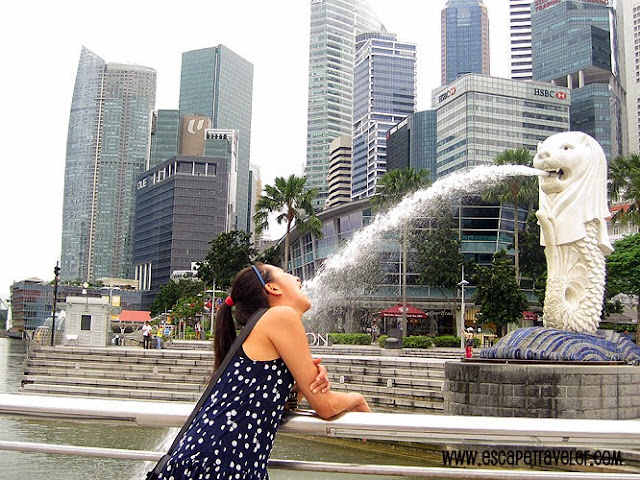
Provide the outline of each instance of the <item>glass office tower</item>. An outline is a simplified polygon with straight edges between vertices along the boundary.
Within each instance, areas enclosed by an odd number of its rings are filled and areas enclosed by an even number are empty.
[[[446,7],[441,13],[441,81],[443,85],[450,83],[464,74],[471,73],[490,74],[489,29],[489,21],[486,7],[481,0],[448,0]]]
[[[238,158],[236,212],[235,225],[231,228],[250,232],[252,219],[247,216],[250,193],[249,188],[250,147],[252,111],[253,77],[253,65],[223,45],[183,53],[182,62],[179,107],[180,115],[203,115],[210,118],[214,129],[232,129],[238,131]]]
[[[366,0],[311,0],[309,59],[309,79],[307,137],[307,153],[305,166],[306,184],[307,189],[315,188],[319,191],[313,206],[317,209],[322,209],[328,197],[329,148],[332,141],[342,135],[352,136],[353,110],[353,78],[356,34],[386,30],[370,9]]]
[[[180,117],[178,110],[159,110],[154,113],[151,135],[151,153],[150,157],[149,168],[153,168],[164,161],[179,154],[178,148]]]
[[[117,278],[131,278],[133,274],[132,254],[134,201],[136,177],[146,170],[148,164],[150,133],[156,93],[156,72],[151,68],[107,62],[83,46],[81,53],[72,100],[69,122],[65,168],[61,264],[61,280],[66,281],[88,281],[106,277]]]
[[[424,110],[410,115],[391,129],[388,133],[386,145],[387,163],[387,170],[406,168],[410,167],[419,170],[428,170],[430,181],[435,181],[437,177],[436,169],[437,155],[437,110]]]
[[[416,44],[398,41],[395,34],[381,33],[366,33],[356,37],[356,46],[354,94],[353,152],[352,171],[352,200],[374,196],[378,179],[386,172],[386,134],[395,125],[416,110]]]
[[[608,159],[622,154],[625,147],[626,110],[624,89],[621,84],[617,34],[617,17],[613,2],[599,2],[572,0],[565,0],[559,3],[552,0],[546,0],[535,3],[532,7],[532,58],[533,76],[535,80],[547,81],[571,89],[571,130],[582,131],[594,137],[602,146]]]

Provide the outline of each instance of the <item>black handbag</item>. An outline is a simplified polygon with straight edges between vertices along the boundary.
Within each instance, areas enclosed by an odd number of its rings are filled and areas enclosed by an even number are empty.
[[[183,435],[189,427],[204,404],[211,394],[213,389],[226,368],[242,345],[245,340],[258,321],[268,309],[264,308],[256,311],[250,318],[240,332],[232,344],[229,351],[221,364],[215,372],[210,382],[197,403],[189,417],[176,437],[168,451],[158,462],[153,469],[147,473],[146,480],[157,480],[160,473],[164,468],[170,458],[171,453],[179,443]]]

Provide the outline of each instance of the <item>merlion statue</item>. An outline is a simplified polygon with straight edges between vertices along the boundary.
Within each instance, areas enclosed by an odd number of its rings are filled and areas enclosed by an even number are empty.
[[[541,245],[545,246],[548,274],[543,319],[544,326],[561,330],[590,333],[595,333],[599,324],[603,300],[605,280],[605,256],[612,252],[613,248],[609,241],[605,218],[610,215],[607,200],[607,165],[603,149],[591,136],[581,132],[566,132],[552,135],[539,145],[533,163],[534,167],[548,172],[548,176],[539,177],[539,209],[536,214],[541,228]]]

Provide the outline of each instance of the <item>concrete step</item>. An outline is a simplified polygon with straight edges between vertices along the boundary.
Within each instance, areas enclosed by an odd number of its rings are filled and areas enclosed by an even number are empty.
[[[30,376],[34,375],[69,376],[75,378],[81,377],[112,378],[157,382],[184,383],[207,383],[211,376],[211,372],[207,372],[202,374],[180,374],[182,373],[169,374],[158,372],[142,372],[138,370],[123,370],[119,371],[113,370],[82,369],[54,368],[45,367],[27,366],[23,374]]]
[[[206,385],[194,383],[157,382],[109,378],[76,377],[45,375],[25,375],[23,381],[25,385],[30,383],[44,385],[63,385],[86,386],[96,386],[106,388],[141,389],[144,390],[152,389],[158,385],[164,390],[191,392],[202,392]]]
[[[212,372],[213,366],[176,366],[164,364],[160,365],[150,363],[148,364],[133,364],[109,362],[87,362],[77,361],[49,360],[29,360],[26,368],[33,367],[39,367],[58,368],[76,370],[102,371],[107,370],[152,373],[161,371],[168,374],[200,375]]]
[[[332,390],[339,391],[351,391],[363,394],[366,398],[373,397],[401,398],[407,400],[444,402],[443,393],[440,389],[427,390],[425,389],[410,389],[394,387],[388,387],[350,383],[346,383],[342,384],[338,383],[331,386]]]
[[[363,375],[385,378],[406,378],[444,380],[444,368],[419,368],[415,369],[386,367],[382,368],[374,366],[351,365],[345,364],[334,364],[322,362],[330,374],[341,375]]]
[[[22,388],[23,393],[43,395],[63,395],[84,396],[108,398],[121,398],[172,401],[195,402],[200,398],[200,393],[168,391],[156,388],[147,390],[137,389],[110,388],[86,386],[58,385],[25,384]]]
[[[182,365],[193,366],[204,363],[213,363],[213,356],[205,358],[156,357],[152,356],[134,356],[128,355],[124,356],[111,354],[91,354],[54,352],[50,353],[42,352],[37,352],[29,356],[30,359],[60,360],[90,362],[115,362],[133,364],[176,365]]]
[[[441,390],[445,380],[441,378],[423,378],[401,377],[383,377],[372,375],[346,374],[335,373],[330,371],[329,376],[331,383],[363,384],[387,386],[391,381],[391,385],[395,387],[407,388],[430,389]]]

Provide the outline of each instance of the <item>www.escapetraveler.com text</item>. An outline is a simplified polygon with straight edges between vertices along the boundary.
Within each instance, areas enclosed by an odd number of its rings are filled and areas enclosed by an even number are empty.
[[[442,451],[443,466],[509,466],[516,467],[520,466],[539,467],[576,466],[611,466],[624,465],[620,451],[612,450],[532,450],[520,449],[514,450],[490,449],[481,451],[475,450],[446,450]]]

